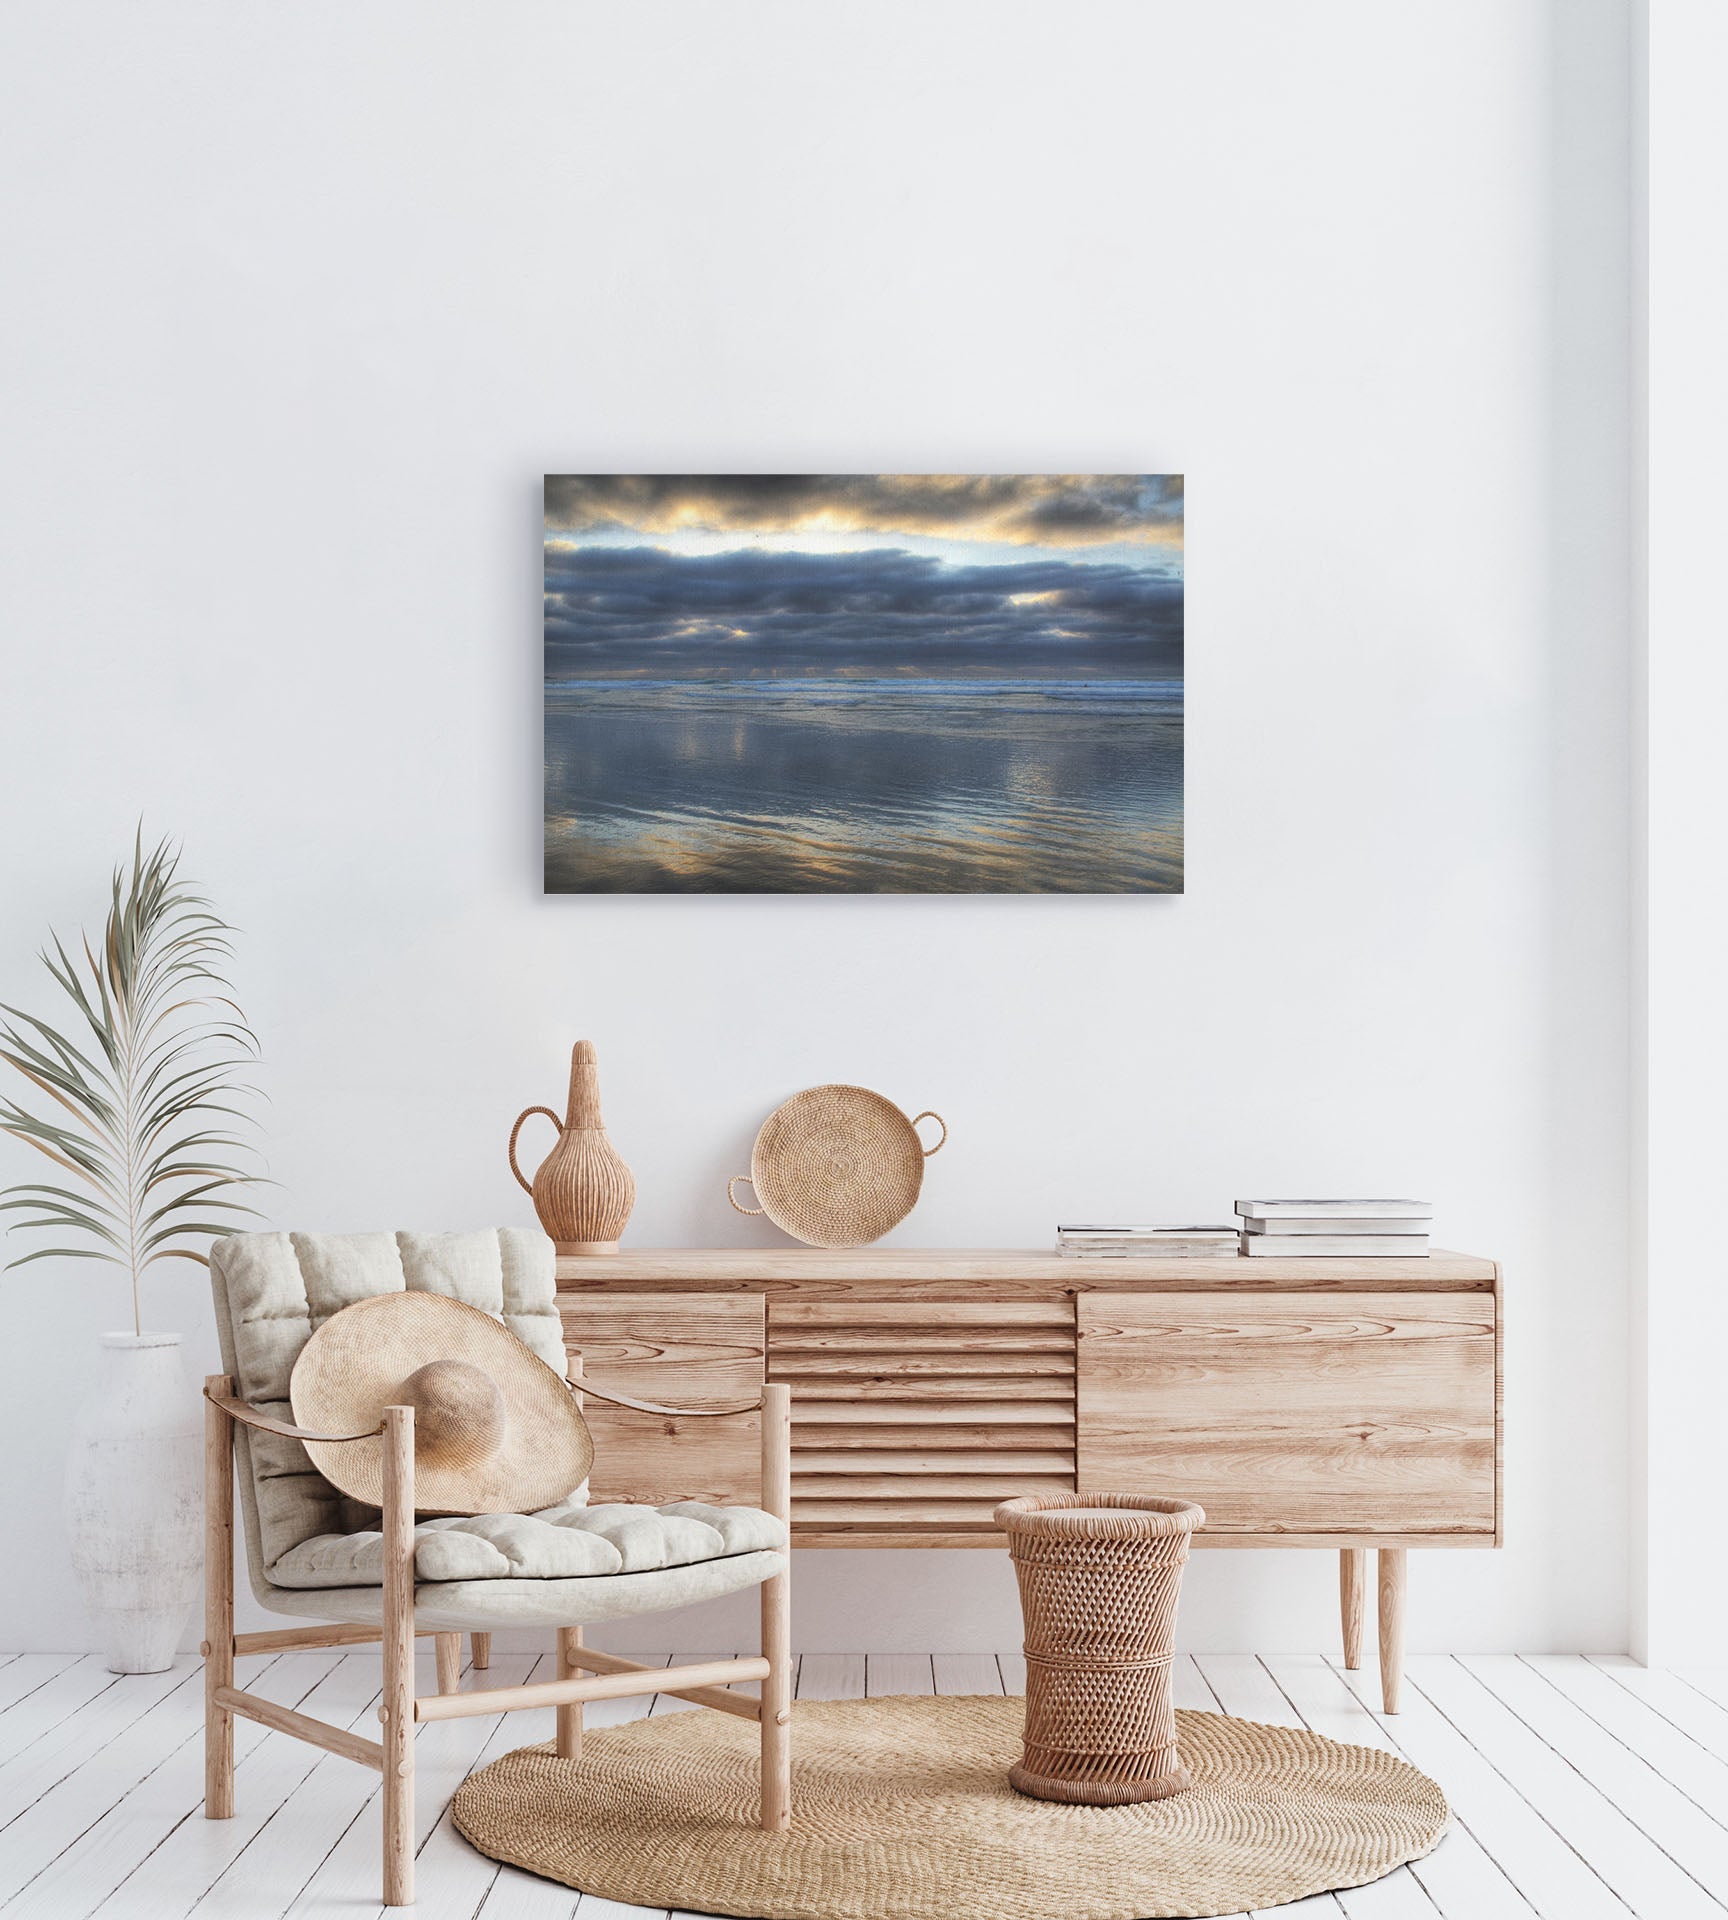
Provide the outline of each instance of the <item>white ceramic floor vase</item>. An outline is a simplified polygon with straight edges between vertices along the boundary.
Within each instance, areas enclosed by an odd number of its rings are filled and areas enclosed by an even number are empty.
[[[82,1598],[101,1636],[111,1672],[156,1673],[170,1667],[201,1583],[202,1418],[200,1402],[182,1366],[178,1334],[103,1334],[94,1390],[75,1418],[67,1469],[66,1510],[72,1560]]]

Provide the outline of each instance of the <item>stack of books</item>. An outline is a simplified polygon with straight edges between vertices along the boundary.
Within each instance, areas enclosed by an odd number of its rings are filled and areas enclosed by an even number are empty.
[[[1433,1209],[1426,1201],[1361,1199],[1237,1201],[1234,1211],[1242,1218],[1241,1253],[1253,1257],[1426,1257]]]
[[[1239,1229],[1229,1225],[1183,1226],[1138,1225],[1126,1226],[1058,1226],[1056,1250],[1062,1256],[1102,1258],[1148,1257],[1172,1258],[1233,1257],[1238,1250]]]

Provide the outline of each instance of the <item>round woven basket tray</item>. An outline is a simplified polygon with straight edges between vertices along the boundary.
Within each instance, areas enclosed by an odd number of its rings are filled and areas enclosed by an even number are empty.
[[[910,1120],[893,1102],[867,1088],[830,1083],[799,1092],[772,1112],[759,1130],[752,1152],[751,1173],[728,1182],[728,1197],[737,1212],[765,1215],[785,1232],[809,1245],[828,1247],[862,1246],[880,1238],[908,1215],[920,1196],[924,1161],[946,1143],[947,1129],[940,1116],[926,1111]],[[915,1127],[927,1117],[942,1127],[942,1138],[926,1149]],[[734,1193],[738,1183],[747,1178],[761,1204],[755,1208],[741,1206]]]
[[[587,1733],[582,1760],[558,1760],[548,1745],[521,1749],[468,1776],[451,1803],[456,1826],[481,1852],[609,1900],[651,1909],[784,1920],[1151,1920],[1155,1916],[1241,1915],[1328,1889],[1356,1887],[1428,1852],[1446,1830],[1447,1804],[1435,1783],[1389,1752],[1341,1744],[1303,1730],[1178,1711],[1179,1740],[1195,1784],[1175,1797],[1121,1807],[1076,1806],[1023,1797],[1006,1778],[1021,1749],[1021,1700],[975,1696],[797,1703],[793,1720],[793,1813],[790,1833],[766,1833],[758,1826],[758,1728],[728,1713],[681,1712]]]

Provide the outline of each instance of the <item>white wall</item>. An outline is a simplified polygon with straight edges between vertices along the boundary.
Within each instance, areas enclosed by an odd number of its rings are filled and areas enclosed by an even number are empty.
[[[1655,1665],[1718,1664],[1721,1660],[1721,1596],[1728,1583],[1728,1537],[1712,1521],[1728,1466],[1728,1441],[1721,1418],[1721,1357],[1728,1344],[1728,1291],[1699,1231],[1722,1191],[1728,1132],[1722,1092],[1728,1061],[1728,1004],[1723,993],[1720,842],[1723,813],[1720,733],[1728,682],[1720,631],[1719,545],[1728,499],[1720,452],[1728,426],[1728,375],[1721,348],[1728,321],[1728,256],[1718,211],[1728,186],[1719,79],[1728,61],[1728,14],[1706,0],[1652,0],[1648,6],[1646,274],[1648,394],[1648,620],[1643,642],[1646,691],[1637,746],[1641,815],[1635,849],[1641,930],[1638,1003],[1646,1008],[1636,1130],[1634,1520],[1633,1648]]]
[[[185,836],[188,864],[242,929],[239,985],[266,1048],[274,1219],[324,1229],[527,1220],[502,1151],[515,1112],[559,1093],[572,1038],[598,1041],[612,1133],[639,1176],[638,1244],[767,1241],[723,1199],[760,1117],[797,1086],[843,1077],[945,1112],[954,1131],[902,1243],[1041,1243],[1060,1214],[1219,1215],[1239,1193],[1312,1189],[1432,1193],[1445,1242],[1504,1258],[1508,1274],[1508,1548],[1418,1559],[1411,1606],[1415,1646],[1624,1646],[1627,992],[1624,11],[1618,0],[1369,0],[819,5],[13,3],[0,17],[1,230],[0,377],[7,385],[0,500],[0,987],[34,997],[41,930],[91,919],[135,817]],[[545,470],[1186,470],[1190,493],[1189,890],[1183,899],[542,899],[538,881],[538,476]],[[9,1570],[0,1646],[83,1645],[56,1524],[58,1461],[95,1332],[121,1315],[116,1284],[43,1262],[3,1284],[0,1419],[30,1466],[7,1481],[42,1554]],[[963,1555],[806,1555],[799,1612],[806,1647],[1008,1645],[1018,1636],[1004,1561]],[[1182,1626],[1191,1646],[1326,1645],[1336,1626],[1327,1556],[1210,1554],[1195,1563]],[[193,1268],[153,1281],[151,1315],[213,1361],[209,1312]]]

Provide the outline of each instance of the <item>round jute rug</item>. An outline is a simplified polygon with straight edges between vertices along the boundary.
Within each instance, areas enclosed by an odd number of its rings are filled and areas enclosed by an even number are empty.
[[[581,1761],[558,1761],[548,1745],[521,1748],[469,1777],[452,1801],[456,1826],[485,1854],[617,1902],[771,1920],[1134,1920],[1238,1913],[1372,1880],[1432,1849],[1446,1828],[1449,1810],[1436,1783],[1394,1756],[1289,1728],[1180,1711],[1178,1740],[1195,1785],[1170,1799],[1105,1809],[1026,1799],[1007,1786],[1006,1772],[1020,1754],[1023,1701],[983,1696],[799,1703],[794,1713],[793,1831],[771,1836],[757,1828],[757,1732],[750,1722],[714,1712],[683,1712],[589,1733]]]

